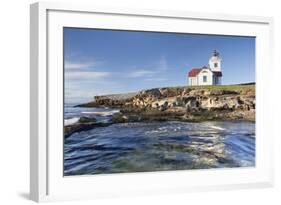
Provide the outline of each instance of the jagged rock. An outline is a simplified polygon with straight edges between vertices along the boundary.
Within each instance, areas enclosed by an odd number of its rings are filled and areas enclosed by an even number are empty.
[[[138,93],[136,92],[134,93],[115,94],[110,95],[96,96],[94,97],[94,101],[92,101],[88,103],[76,105],[76,107],[110,107],[119,108],[124,106],[125,105],[129,106],[132,102],[132,100]]]
[[[191,90],[189,93],[189,95],[193,96],[200,95],[204,95],[205,91],[206,90],[200,89],[194,89],[196,90]]]
[[[161,96],[161,93],[159,89],[157,88],[153,89],[152,89],[141,91],[138,97],[142,97],[141,96],[145,97],[150,96],[154,98],[157,98]]]
[[[190,94],[190,91],[193,89],[189,88],[184,88],[181,94],[181,96],[185,96]]]

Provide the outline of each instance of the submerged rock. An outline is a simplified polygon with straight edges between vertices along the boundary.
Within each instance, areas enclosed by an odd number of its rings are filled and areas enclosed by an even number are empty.
[[[79,118],[78,122],[83,123],[96,122],[98,121],[94,118],[84,117],[80,117],[80,120]]]
[[[96,122],[96,120],[95,118],[81,117],[80,118],[76,123],[69,125],[64,126],[64,137],[66,138],[72,135],[73,133],[78,132],[89,130],[98,127],[102,127],[111,125],[113,123],[106,123]]]

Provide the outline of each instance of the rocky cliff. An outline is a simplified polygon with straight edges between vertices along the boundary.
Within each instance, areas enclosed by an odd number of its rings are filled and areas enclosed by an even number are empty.
[[[83,104],[77,105],[77,107],[115,107],[113,108],[119,107],[123,107],[125,104],[130,102],[138,93],[139,92],[135,92],[133,93],[115,94],[99,96],[95,96],[93,101]]]
[[[94,101],[78,106],[97,107],[111,107],[120,108],[121,112],[115,116],[114,120],[118,121],[155,120],[182,120],[191,121],[214,120],[234,119],[251,120],[255,120],[255,84],[250,85],[205,86],[195,87],[170,87],[145,90],[136,93],[101,96],[96,96]]]

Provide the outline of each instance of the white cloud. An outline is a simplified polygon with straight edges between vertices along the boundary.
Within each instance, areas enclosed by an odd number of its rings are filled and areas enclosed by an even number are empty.
[[[94,72],[95,71],[91,72],[83,72],[75,71],[73,72],[65,72],[65,77],[71,79],[97,79],[106,77],[110,76],[111,73],[107,72],[96,72],[98,71]]]
[[[163,55],[161,58],[152,65],[148,67],[151,67],[151,69],[144,69],[136,70],[130,73],[129,76],[130,77],[135,77],[133,78],[142,77],[148,77],[152,79],[152,77],[158,77],[158,75],[160,75],[164,72],[168,70],[168,64],[166,59]]]
[[[152,76],[154,75],[158,72],[148,70],[137,70],[132,72],[128,75],[131,77],[137,77]]]
[[[64,66],[66,70],[67,69],[76,69],[87,68],[92,66],[96,64],[93,62],[81,63],[77,63],[66,61]]]
[[[153,78],[146,78],[143,80],[148,81],[167,81],[167,78],[161,78],[155,77]]]
[[[168,70],[168,64],[166,59],[163,55],[158,62],[156,64],[157,69],[160,71],[164,71]]]

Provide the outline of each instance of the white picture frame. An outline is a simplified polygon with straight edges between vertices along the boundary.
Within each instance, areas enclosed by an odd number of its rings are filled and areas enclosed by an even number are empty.
[[[272,113],[265,108],[271,107],[271,101],[268,100],[272,73],[266,70],[272,68],[273,19],[269,17],[246,16],[178,11],[165,11],[117,8],[99,8],[94,5],[88,4],[53,3],[40,2],[31,5],[30,26],[30,64],[31,68],[30,99],[31,132],[30,137],[30,199],[39,202],[44,201],[65,200],[149,194],[174,193],[194,191],[217,190],[273,186],[273,135],[270,125],[272,118]],[[256,36],[256,62],[257,102],[256,125],[256,166],[252,168],[194,170],[145,173],[120,174],[76,177],[63,177],[62,156],[63,123],[62,102],[63,87],[62,82],[63,75],[62,68],[63,57],[62,46],[62,30],[65,26],[70,27],[99,28],[153,31],[184,32],[206,34],[239,35]]]

